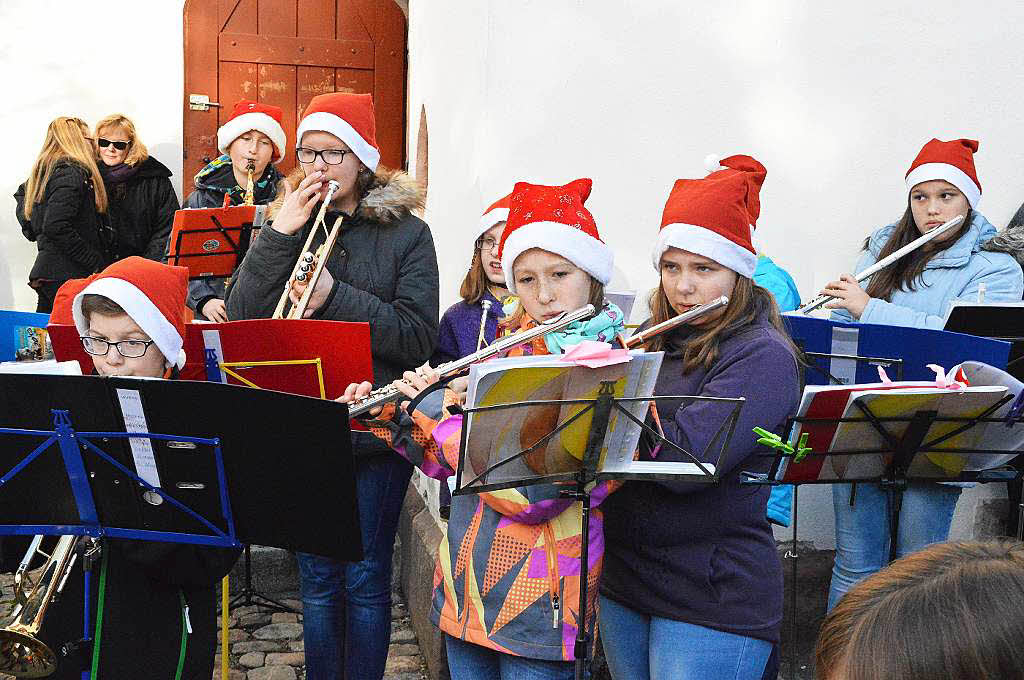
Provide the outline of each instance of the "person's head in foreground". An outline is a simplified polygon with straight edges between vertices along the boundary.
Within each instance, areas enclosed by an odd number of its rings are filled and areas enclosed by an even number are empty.
[[[129,257],[113,264],[92,278],[69,281],[58,293],[59,299],[65,300],[73,294],[71,305],[72,316],[86,352],[90,354],[97,373],[102,375],[167,378],[184,365],[183,341],[185,332],[184,305],[188,281],[188,269],[161,264],[141,257]]]
[[[1024,680],[1024,544],[1006,540],[987,542],[956,542],[936,544],[899,560],[855,585],[827,616],[819,635],[816,651],[816,677],[820,680]]]

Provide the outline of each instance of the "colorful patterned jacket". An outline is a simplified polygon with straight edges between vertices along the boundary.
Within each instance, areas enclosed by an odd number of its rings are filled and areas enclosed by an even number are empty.
[[[454,497],[446,535],[441,543],[434,578],[432,621],[445,633],[500,652],[538,659],[571,661],[577,631],[580,578],[581,502],[559,497],[559,489],[553,485],[539,485]],[[446,389],[425,397],[411,416],[402,409],[389,408],[370,424],[375,434],[428,475],[441,481],[454,474],[458,462],[462,414],[451,415],[447,407],[455,403],[455,393]],[[593,626],[597,587],[604,553],[603,514],[595,508],[590,516],[587,622]],[[590,503],[593,509],[615,488],[603,483],[593,490]],[[548,354],[543,340],[525,348],[520,354]],[[615,323],[621,333],[620,311]]]

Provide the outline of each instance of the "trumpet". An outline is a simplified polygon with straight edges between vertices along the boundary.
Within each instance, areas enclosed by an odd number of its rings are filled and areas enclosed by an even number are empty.
[[[320,245],[315,254],[310,251],[313,242],[319,231],[324,228],[327,208],[340,185],[332,179],[328,184],[327,190],[313,226],[303,247],[302,252],[285,284],[284,289],[272,317],[274,319],[302,319],[314,289],[325,267],[341,231],[343,216],[338,217],[328,233],[324,242]],[[294,282],[305,282],[306,286],[298,302],[286,312],[286,308],[290,300],[291,289]]]
[[[859,283],[892,264],[898,260],[961,223],[964,219],[964,215],[959,215],[927,232],[854,276],[855,280]],[[805,315],[817,309],[836,297],[828,295],[822,295],[797,310],[797,312]]]
[[[41,536],[35,537],[19,568],[22,578],[29,564],[36,554],[44,555],[47,559],[41,568],[41,574],[28,593],[24,593],[24,580],[17,580],[16,593],[17,604],[10,622],[0,630],[0,672],[18,677],[35,678],[48,676],[56,670],[57,665],[55,653],[37,637],[49,607],[62,591],[76,560],[80,541],[86,540],[91,544],[86,546],[86,559],[95,554],[96,544],[90,539],[84,539],[78,536],[65,535],[58,538],[55,548],[48,554],[39,549]]]
[[[566,312],[557,317],[536,326],[496,340],[486,347],[476,352],[436,367],[436,371],[442,378],[458,374],[473,364],[491,357],[531,341],[536,338],[561,329],[572,323],[593,316],[596,311],[594,305],[589,304],[571,312]],[[399,400],[405,396],[395,386],[390,384],[371,392],[364,397],[349,404],[349,417],[356,417],[385,404]]]
[[[247,184],[242,205],[249,206],[254,205],[254,179],[255,163],[251,158],[247,164]]]
[[[632,349],[643,345],[658,336],[705,314],[728,305],[730,299],[726,296],[721,296],[704,304],[695,306],[687,311],[635,334],[627,339],[619,338],[620,344],[627,349]]]

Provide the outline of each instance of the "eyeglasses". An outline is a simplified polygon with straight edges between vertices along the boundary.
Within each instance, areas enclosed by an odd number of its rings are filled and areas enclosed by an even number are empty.
[[[299,146],[296,150],[296,155],[299,162],[306,163],[314,163],[318,155],[327,165],[338,165],[344,162],[346,154],[354,153],[350,150],[332,149],[319,150],[319,151]]]
[[[493,238],[488,236],[489,237],[480,237],[475,242],[475,249],[483,251],[492,251],[498,244],[500,242]]]
[[[98,147],[104,148],[112,145],[116,150],[121,151],[125,150],[130,146],[131,142],[125,141],[114,141],[103,138],[99,138],[97,141]]]
[[[88,354],[99,356],[107,356],[110,346],[114,346],[122,357],[129,358],[138,358],[145,355],[150,345],[156,344],[153,340],[146,341],[140,340],[124,340],[117,342],[110,342],[106,340],[89,336],[79,336],[85,350]]]

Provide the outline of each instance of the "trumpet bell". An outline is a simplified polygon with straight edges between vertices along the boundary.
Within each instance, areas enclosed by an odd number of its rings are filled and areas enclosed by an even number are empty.
[[[27,632],[23,632],[10,628],[0,630],[0,672],[20,678],[40,678],[48,676],[54,673],[57,667],[56,656],[48,646]]]

